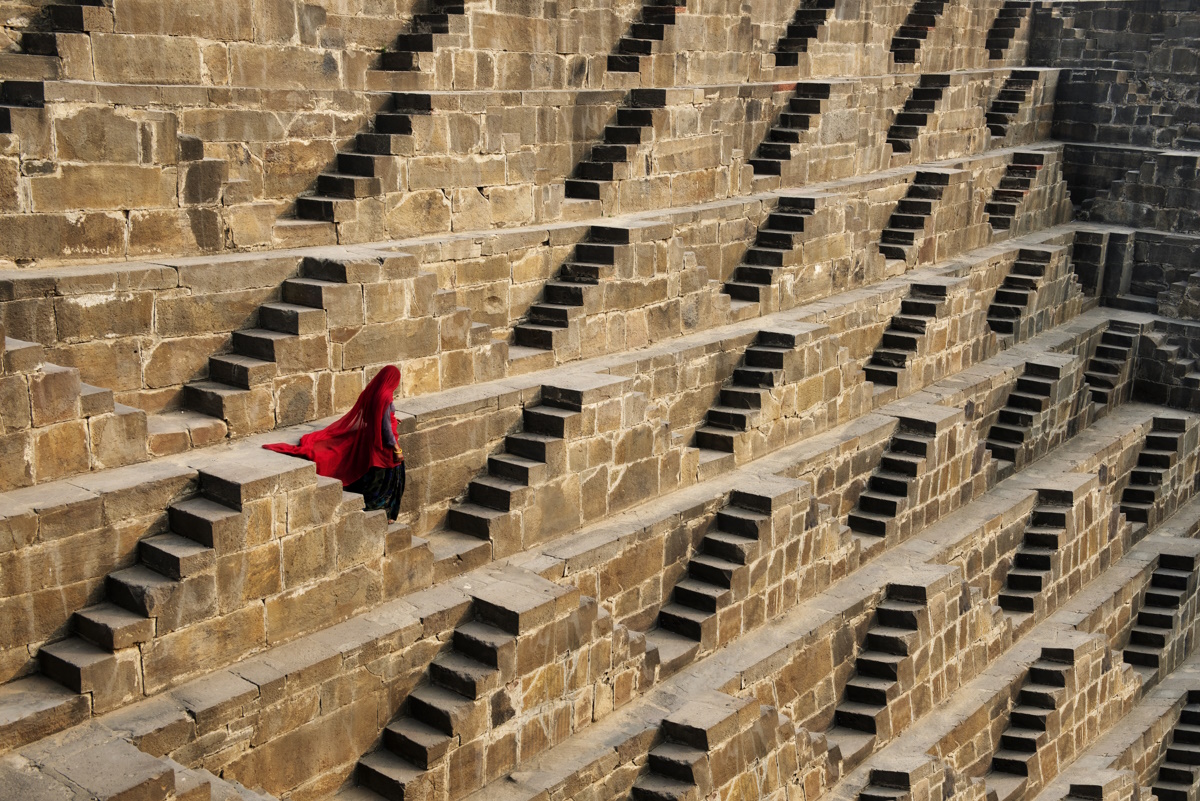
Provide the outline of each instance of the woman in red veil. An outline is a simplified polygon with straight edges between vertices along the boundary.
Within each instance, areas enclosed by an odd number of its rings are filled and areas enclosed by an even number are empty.
[[[398,515],[405,484],[404,458],[397,441],[398,426],[395,418],[393,400],[401,379],[401,371],[390,365],[383,368],[364,389],[351,409],[341,418],[326,428],[303,436],[297,445],[278,443],[263,445],[269,450],[302,457],[315,462],[318,475],[340,479],[346,490],[364,495],[366,510],[386,509],[389,521],[394,521]]]

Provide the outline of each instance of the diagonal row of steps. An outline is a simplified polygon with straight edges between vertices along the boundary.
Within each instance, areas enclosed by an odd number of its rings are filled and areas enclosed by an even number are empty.
[[[593,146],[588,159],[577,164],[574,175],[565,181],[565,197],[572,199],[597,200],[601,198],[602,186],[616,180],[629,177],[629,165],[641,144],[653,141],[657,121],[665,117],[666,89],[633,89],[625,106],[617,110],[614,123],[605,127],[603,143]]]
[[[450,649],[441,652],[430,662],[427,681],[419,685],[408,695],[403,713],[384,728],[382,747],[365,755],[359,761],[355,776],[359,784],[392,801],[424,797],[433,783],[427,772],[441,764],[450,751],[479,736],[487,727],[490,715],[489,698],[514,676],[517,657],[517,633],[487,621],[475,620],[459,625],[454,631]]]
[[[26,113],[37,114],[45,106],[44,86],[41,82],[13,80],[0,81],[0,134],[10,134],[15,132],[14,117]]]
[[[160,626],[156,618],[171,606],[180,604],[187,580],[215,569],[218,555],[235,548],[245,522],[241,512],[203,495],[175,503],[168,508],[169,532],[143,538],[138,543],[138,564],[109,574],[104,584],[107,600],[74,613],[70,620],[71,637],[42,647],[37,653],[42,673],[78,693],[99,692],[117,672],[115,652],[140,645],[166,633],[166,624]]]
[[[1019,152],[1014,155],[985,209],[990,227],[994,230],[1007,230],[1011,228],[1021,206],[1036,182],[1039,172],[1044,164],[1045,154],[1040,152]]]
[[[803,0],[786,29],[785,35],[778,43],[775,53],[775,66],[780,67],[790,67],[799,65],[799,54],[808,52],[808,44],[818,36],[818,32],[827,22],[830,12],[835,8],[836,0]]]
[[[1152,793],[1161,801],[1195,801],[1200,783],[1200,690],[1189,690],[1178,720],[1165,747],[1165,753],[1151,788]]]
[[[409,31],[398,36],[392,47],[382,53],[380,68],[389,71],[422,71],[431,68],[431,64],[422,64],[422,54],[434,53],[443,47],[456,44],[465,44],[467,25],[464,0],[431,0],[429,10],[413,15]]]
[[[780,272],[795,260],[794,252],[798,240],[805,229],[805,218],[814,214],[814,201],[810,198],[784,197],[756,233],[755,242],[747,251],[722,290],[736,301],[756,303],[761,301],[764,289],[778,282]]]
[[[1009,127],[1015,119],[1021,107],[1028,99],[1039,78],[1038,72],[1014,70],[1006,80],[985,114],[985,121],[992,137],[1002,138],[1007,135]]]
[[[935,27],[946,5],[946,0],[916,0],[904,22],[897,31],[892,40],[889,48],[895,63],[915,63],[919,52],[924,42]]]
[[[1002,60],[1005,56],[1023,22],[1028,15],[1032,7],[1032,0],[1005,0],[987,34],[985,44],[991,60]]]
[[[616,52],[608,56],[607,67],[608,71],[636,73],[640,71],[642,58],[651,55],[655,49],[655,43],[664,41],[666,26],[675,26],[678,15],[686,12],[686,5],[680,3],[676,0],[645,0],[639,21],[633,24],[629,33],[617,41]]]
[[[1161,553],[1152,575],[1123,653],[1124,663],[1155,669],[1159,668],[1166,646],[1187,622],[1181,619],[1182,608],[1197,589],[1196,557],[1181,554]]]
[[[679,634],[699,643],[702,650],[710,651],[718,645],[718,612],[747,597],[750,585],[750,564],[758,557],[763,533],[770,525],[770,515],[757,508],[753,508],[752,497],[741,494],[731,504],[717,513],[715,528],[709,531],[702,540],[695,555],[688,562],[687,575],[675,585],[671,601],[661,608],[658,618],[659,627]]]
[[[513,331],[514,343],[519,346],[545,350],[560,350],[569,328],[589,310],[598,310],[602,300],[600,282],[612,278],[615,272],[616,248],[630,243],[629,230],[614,227],[592,226],[582,242],[576,245],[573,255],[562,265],[556,278],[545,285],[542,299],[530,308],[526,321],[515,326]]]
[[[878,466],[869,478],[867,486],[859,496],[854,510],[848,516],[847,523],[851,530],[862,536],[884,537],[895,533],[896,519],[912,500],[917,478],[926,471],[934,438],[914,429],[906,428],[902,422],[891,438]]]
[[[783,172],[783,164],[791,160],[797,153],[796,146],[803,141],[805,133],[815,129],[815,119],[821,114],[830,95],[831,86],[826,83],[798,83],[784,111],[780,113],[774,126],[768,131],[765,141],[759,144],[754,157],[748,160],[755,174],[781,176]]]
[[[1039,493],[1039,503],[1033,510],[1023,535],[1022,542],[1013,557],[1012,565],[1005,578],[1005,587],[999,594],[997,604],[1011,615],[1033,613],[1042,594],[1059,575],[1061,569],[1062,549],[1067,543],[1068,506],[1056,503],[1043,493]]]
[[[1112,394],[1129,379],[1134,352],[1138,338],[1136,330],[1132,332],[1119,330],[1115,324],[1111,324],[1102,334],[1099,342],[1085,369],[1085,377],[1090,388],[1093,402],[1097,404],[1106,406],[1119,399]]]
[[[1034,295],[1042,285],[1053,254],[1046,251],[1022,248],[1018,252],[1017,259],[997,290],[988,309],[987,317],[988,327],[998,335],[1009,336],[1018,334],[1021,320],[1027,313]]]
[[[1057,711],[1068,697],[1066,688],[1069,675],[1073,670],[1072,665],[1051,661],[1043,651],[1043,656],[1030,666],[1028,675],[1019,692],[1010,713],[1009,724],[1000,737],[999,747],[992,756],[991,770],[997,773],[1020,777],[1029,777],[1029,761],[1035,757],[1039,749],[1050,742],[1057,726]]]
[[[937,204],[941,199],[949,182],[949,174],[929,171],[918,171],[904,196],[898,203],[881,235],[879,250],[886,260],[897,260],[907,262],[916,257],[925,238],[925,230]]]
[[[1027,363],[1023,373],[1017,380],[1015,389],[1009,393],[1004,405],[998,413],[997,422],[990,427],[984,444],[995,459],[1014,465],[1020,460],[1019,453],[1029,439],[1035,419],[1041,413],[1050,410],[1055,383],[1063,376],[1056,366],[1040,364],[1032,361]],[[1000,472],[1005,472],[1002,464]]]
[[[759,425],[759,413],[772,390],[783,385],[786,381],[792,357],[796,354],[797,340],[795,333],[780,331],[759,331],[753,345],[747,348],[741,363],[734,371],[729,384],[721,389],[717,404],[709,409],[705,422],[696,432],[696,444],[698,448],[726,453],[734,453],[737,433],[751,430]]]
[[[846,684],[843,699],[835,709],[834,726],[876,735],[880,730],[879,719],[886,711],[888,704],[903,692],[901,665],[910,658],[920,645],[921,637],[917,616],[924,606],[921,598],[914,598],[889,585],[887,596],[875,609],[875,618],[855,659],[855,671]]]
[[[410,155],[413,150],[413,117],[432,114],[432,98],[429,94],[394,92],[383,109],[376,113],[371,131],[356,134],[352,149],[337,152],[334,170],[319,173],[314,193],[296,198],[296,216],[302,220],[336,222],[355,217],[358,199],[380,196],[390,189],[397,176],[398,164],[396,157]]]
[[[1186,422],[1183,418],[1167,417],[1154,417],[1151,429],[1137,458],[1136,466],[1130,473],[1129,482],[1122,492],[1119,510],[1133,523],[1151,527],[1158,522],[1157,504],[1162,494],[1167,473],[1175,466],[1181,457],[1181,448]]]
[[[935,112],[950,82],[950,76],[946,74],[926,74],[921,76],[901,110],[897,114],[886,135],[886,142],[892,146],[893,153],[911,153],[914,140],[918,138],[920,131],[928,125],[930,116]]]
[[[928,326],[948,311],[947,286],[940,284],[913,284],[909,297],[902,299],[900,312],[892,317],[879,345],[875,350],[864,368],[867,379],[878,385],[899,386],[901,375],[923,346]]]

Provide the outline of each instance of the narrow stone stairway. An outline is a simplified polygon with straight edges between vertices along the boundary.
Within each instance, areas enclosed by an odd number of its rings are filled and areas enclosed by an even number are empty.
[[[776,125],[769,130],[765,141],[758,146],[755,157],[748,160],[755,174],[781,176],[784,162],[790,161],[796,153],[794,146],[802,141],[804,133],[815,129],[815,119],[821,114],[830,95],[830,85],[826,83],[798,83],[786,109],[779,115]]]
[[[735,453],[735,441],[738,434],[757,427],[759,413],[767,396],[786,381],[786,375],[797,344],[796,335],[784,331],[759,331],[755,343],[746,349],[741,365],[735,369],[729,384],[721,389],[717,404],[709,409],[705,423],[696,430],[696,444],[699,448],[727,453]]]
[[[998,595],[998,605],[1009,614],[1024,614],[1033,613],[1042,594],[1058,575],[1061,567],[1061,548],[1067,544],[1067,512],[1070,507],[1053,503],[1051,498],[1039,494],[1038,504],[1033,510],[1024,532],[1022,542],[1013,557],[1012,565],[1005,579],[1005,587]]]
[[[759,554],[761,536],[770,523],[770,516],[738,502],[731,504],[717,513],[716,526],[706,534],[687,567],[687,575],[675,585],[671,601],[659,611],[658,624],[661,628],[677,633],[699,643],[702,650],[709,651],[718,646],[718,613],[745,597],[749,589],[751,564]]]
[[[588,309],[598,309],[601,301],[599,282],[612,278],[615,271],[616,248],[629,243],[629,230],[602,226],[592,226],[583,241],[576,245],[573,255],[562,265],[556,278],[545,285],[542,300],[530,307],[526,320],[513,328],[514,343],[519,346],[545,350],[559,350],[571,324],[583,316]]]
[[[1152,793],[1161,801],[1194,801],[1200,781],[1200,690],[1189,690],[1178,720],[1171,732],[1170,742],[1166,745],[1164,758],[1160,765],[1155,779],[1151,787]]]
[[[1032,188],[1044,163],[1045,154],[1038,152],[1017,152],[1013,157],[985,209],[990,227],[995,231],[1010,230],[1022,204]]]
[[[1102,334],[1093,355],[1089,360],[1085,372],[1085,377],[1091,389],[1092,399],[1095,404],[1107,406],[1115,400],[1113,394],[1122,385],[1128,381],[1134,351],[1138,337],[1137,332],[1119,331],[1111,324]]]
[[[803,0],[787,27],[785,36],[778,43],[775,54],[775,66],[791,67],[799,65],[799,54],[808,52],[808,45],[812,40],[817,38],[819,29],[827,22],[830,12],[835,8],[836,0]]]
[[[437,655],[430,663],[427,682],[418,686],[408,695],[404,713],[384,729],[382,747],[359,759],[356,777],[359,784],[392,801],[423,797],[430,783],[425,772],[438,766],[452,750],[483,733],[490,715],[488,700],[493,692],[501,687],[503,665],[511,675],[516,661],[517,635],[481,619],[459,625],[453,632],[452,648]]]
[[[855,660],[855,671],[845,686],[844,697],[835,710],[834,725],[874,735],[879,732],[879,718],[886,713],[888,704],[901,694],[901,664],[910,657],[920,644],[920,633],[917,615],[923,607],[922,599],[910,597],[889,585],[887,596],[876,608],[874,622],[868,630],[863,645]]]
[[[940,200],[949,182],[949,174],[927,171],[918,171],[908,189],[906,196],[900,200],[887,225],[882,231],[879,248],[885,259],[907,262],[916,257],[925,238],[925,229],[936,205]]]
[[[913,284],[909,298],[902,299],[900,313],[891,318],[888,328],[884,331],[880,345],[876,348],[864,369],[867,379],[878,385],[895,386],[900,385],[901,375],[908,367],[911,359],[917,355],[924,340],[928,324],[946,312],[946,287],[939,284]]]
[[[1009,393],[1004,406],[998,413],[997,421],[989,430],[984,444],[995,459],[1015,465],[1022,460],[1019,454],[1024,444],[1028,439],[1036,416],[1051,408],[1055,382],[1061,378],[1059,370],[1049,365],[1027,362],[1024,372],[1017,380],[1015,389]],[[1006,474],[1007,465],[1001,464],[998,473]]]
[[[394,92],[387,106],[375,115],[373,130],[356,135],[353,150],[337,152],[335,169],[319,174],[314,193],[296,198],[296,214],[299,219],[323,222],[336,222],[353,217],[356,213],[356,201],[361,198],[378,196],[392,190],[398,174],[395,157],[412,155],[413,116],[432,114],[432,98],[429,94]]]
[[[1128,521],[1150,527],[1158,523],[1156,505],[1162,494],[1163,484],[1166,474],[1177,462],[1180,456],[1180,446],[1186,423],[1182,418],[1157,417],[1152,422],[1151,431],[1147,434],[1144,445],[1138,456],[1136,465],[1130,474],[1129,482],[1122,492],[1120,509]]]
[[[921,76],[917,85],[889,128],[886,137],[887,143],[891,145],[894,153],[911,153],[912,144],[928,124],[930,115],[934,113],[943,96],[945,89],[949,86],[950,76],[945,74],[927,74]]]
[[[1073,666],[1048,660],[1044,651],[1042,656],[1030,666],[1028,675],[1017,696],[1015,704],[1010,713],[1009,724],[1001,736],[998,750],[992,756],[991,771],[1023,778],[1029,776],[1029,762],[1041,747],[1049,742],[1052,724],[1057,729],[1057,717],[1055,713],[1067,696],[1066,683]]]
[[[468,486],[466,500],[449,507],[446,529],[480,540],[481,554],[494,559],[521,549],[520,533],[513,524],[511,513],[523,507],[532,489],[566,469],[566,436],[581,424],[581,411],[544,402],[523,410],[523,430],[506,436],[504,451],[488,457],[486,474],[471,481]]]
[[[1032,0],[1005,0],[987,34],[984,46],[989,50],[989,60],[1002,60],[1032,7]]]
[[[1032,296],[1041,286],[1051,259],[1049,252],[1023,248],[1018,251],[1017,259],[997,290],[987,312],[988,326],[998,335],[1016,337],[1020,332],[1021,322],[1028,312]]]
[[[615,53],[609,55],[607,61],[607,70],[614,72],[626,72],[635,73],[640,71],[642,58],[653,53],[657,42],[664,41],[666,26],[675,26],[678,15],[686,12],[686,5],[674,0],[645,0],[640,20],[632,25],[630,33],[618,40]]]
[[[74,613],[70,620],[71,636],[38,649],[38,660],[42,673],[78,693],[88,693],[100,682],[108,681],[119,672],[117,651],[137,646],[167,632],[167,621],[156,627],[156,619],[168,606],[183,604],[194,614],[202,612],[201,600],[179,598],[185,580],[214,569],[218,554],[235,550],[244,524],[242,513],[202,494],[168,507],[169,532],[144,538],[138,542],[138,564],[109,574],[104,585],[107,600]]]
[[[429,10],[413,16],[409,31],[398,36],[392,49],[384,51],[381,58],[381,69],[391,71],[427,71],[432,67],[431,63],[423,64],[422,54],[432,54],[442,47],[453,44],[465,44],[467,25],[464,0],[432,0]]]
[[[935,439],[914,429],[904,427],[903,422],[893,435],[879,465],[869,478],[867,488],[860,494],[854,510],[848,515],[847,524],[852,531],[862,536],[883,537],[896,533],[896,517],[908,506],[916,478],[925,472],[930,449]]]
[[[1162,553],[1152,574],[1150,584],[1143,596],[1142,602],[1123,654],[1124,661],[1135,666],[1157,669],[1172,637],[1187,622],[1181,619],[1181,612],[1188,599],[1195,594],[1197,583],[1195,558],[1189,555]]]
[[[985,114],[985,121],[991,135],[996,138],[1006,137],[1009,128],[1018,114],[1022,105],[1027,101],[1032,90],[1038,79],[1038,73],[1030,71],[1014,70],[1006,80]]]
[[[924,42],[935,27],[946,5],[946,0],[916,0],[904,22],[900,27],[891,42],[890,49],[895,63],[915,63],[919,52]]]
[[[629,176],[629,165],[640,144],[653,140],[656,117],[665,113],[666,89],[632,89],[626,105],[617,111],[615,124],[605,126],[604,142],[593,147],[588,159],[577,164],[574,177],[565,181],[565,197],[572,199],[595,200],[601,198],[601,185]]]
[[[761,301],[764,290],[777,282],[780,271],[792,263],[797,240],[805,229],[805,218],[812,215],[814,210],[814,202],[811,198],[783,197],[776,208],[757,231],[754,244],[748,249],[741,262],[734,270],[731,280],[725,284],[722,291],[736,301],[757,303]]]

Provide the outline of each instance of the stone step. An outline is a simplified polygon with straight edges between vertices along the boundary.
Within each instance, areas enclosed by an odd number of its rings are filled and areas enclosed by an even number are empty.
[[[205,571],[216,565],[216,553],[214,549],[200,544],[193,539],[172,533],[143,538],[138,545],[139,558],[143,564],[166,577],[178,581]]]
[[[411,717],[405,717],[391,723],[384,729],[383,736],[384,745],[389,751],[420,768],[426,770],[433,768],[442,762],[456,741],[454,737]]]
[[[499,670],[503,673],[506,667],[510,668],[515,663],[516,649],[516,639],[513,635],[487,623],[475,621],[459,625],[454,631],[453,638],[454,648],[467,657],[483,665]]]
[[[692,578],[685,578],[676,583],[673,594],[673,599],[677,604],[708,613],[713,613],[733,603],[733,595],[730,589]],[[680,631],[676,627],[671,630]]]
[[[71,619],[71,629],[79,637],[108,652],[112,652],[150,641],[155,635],[155,621],[111,603],[106,602],[74,613]]]
[[[109,574],[106,579],[106,591],[111,601],[132,612],[148,617],[155,617],[164,606],[168,604],[180,587],[180,583],[145,565],[136,565],[130,568]]]

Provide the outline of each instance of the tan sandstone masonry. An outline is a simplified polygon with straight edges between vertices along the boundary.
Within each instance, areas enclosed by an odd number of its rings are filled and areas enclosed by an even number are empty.
[[[437,291],[431,274],[415,272],[411,258],[370,252],[314,253],[298,263],[295,256],[237,257],[240,288],[231,292],[226,265],[201,261],[66,273],[49,280],[16,279],[3,312],[10,331],[50,345],[51,359],[80,366],[87,378],[115,391],[117,399],[154,411],[186,406],[216,417],[151,418],[151,449],[159,454],[202,445],[219,438],[311,419],[345,408],[361,383],[363,365],[372,370],[372,354],[406,357],[408,392],[421,392],[497,377],[504,369],[505,343],[487,339],[483,323],[505,323],[456,306],[465,301],[477,309],[502,307],[512,278],[491,278],[496,262],[520,256],[519,264],[552,265],[567,246],[546,250],[538,244],[487,256],[466,242],[468,249],[452,273],[441,260],[430,265],[457,293]],[[608,314],[583,318],[589,353],[644,344],[653,338],[717,324],[728,318],[718,313],[724,297],[712,283],[672,288],[674,271],[663,277],[652,275],[612,281]],[[803,248],[810,257],[837,259],[826,268],[819,263],[805,271],[830,282],[780,283],[780,287],[811,287],[802,297],[773,296],[764,311],[813,297],[856,284],[856,271],[847,261],[849,252],[832,231]],[[221,333],[249,318],[298,333],[287,336],[258,329]],[[206,371],[236,385],[195,382],[184,392],[179,382]],[[670,264],[680,250],[674,239],[669,250],[655,249]],[[520,360],[523,369],[549,365],[539,356]],[[679,236],[702,236],[689,222]],[[330,371],[320,371],[322,341]],[[228,357],[219,354],[232,341],[235,352]],[[821,235],[823,228],[814,222],[810,232]],[[869,239],[870,230],[856,234],[855,239]],[[641,304],[644,308],[631,315],[629,306]],[[526,291],[538,292],[536,279]]]
[[[223,698],[225,696],[219,694],[218,693],[217,698],[211,699],[218,702],[216,703],[220,703],[221,702],[216,700],[219,698]],[[164,718],[163,721],[166,721],[166,718]],[[215,685],[213,689],[216,689]],[[199,703],[198,699],[196,703]],[[153,724],[151,725],[155,725],[157,724]]]
[[[404,559],[404,554],[410,553],[403,549],[403,542],[394,539],[396,538],[389,537],[388,544],[388,558],[384,563],[392,565],[388,569],[385,578],[389,583],[390,588],[404,588],[404,586],[413,586],[412,582],[415,582],[415,586],[420,586],[420,579],[419,574],[410,578],[403,571],[411,567]],[[50,525],[48,514],[51,512],[41,513],[36,513],[33,509],[29,512],[24,513],[22,517],[17,518],[13,518],[13,523],[20,522],[24,528],[16,529],[16,531],[22,531],[25,529],[31,529],[35,531],[39,529],[43,529],[49,532],[55,529],[46,527]],[[79,489],[73,489],[77,496],[77,500],[74,500],[72,504],[67,505],[63,510],[77,510],[73,512],[74,518],[78,518],[78,508],[85,508],[89,505],[94,505],[96,501],[90,499],[93,497],[87,493],[79,492]],[[180,478],[171,478],[172,474],[163,475],[163,488],[169,492],[179,492],[180,488],[180,483],[171,483],[180,481]],[[827,484],[822,481],[817,483],[817,487],[822,487],[821,494],[827,494],[832,498],[837,498],[841,495],[837,487],[832,484]],[[858,470],[867,471],[871,470],[871,463],[864,460],[858,460],[863,466],[859,466]],[[800,475],[809,475],[809,472],[816,469],[816,464],[808,467],[800,469]],[[18,660],[12,667],[19,669],[22,664],[18,656]],[[138,525],[134,525],[131,530],[136,531],[142,530]],[[298,543],[312,541],[311,537],[306,540],[299,540]],[[54,543],[47,541],[47,548],[52,547]],[[949,494],[950,498],[956,498],[956,492]],[[101,568],[102,573],[113,568]],[[136,480],[137,473],[130,476]],[[887,432],[888,428],[884,427],[882,432]],[[229,564],[232,565],[236,564],[236,559]],[[121,559],[127,559],[127,556],[121,556]],[[87,584],[83,584],[81,588],[86,588]],[[428,578],[424,578],[425,582],[428,582]],[[400,573],[396,573],[397,567]],[[85,506],[79,507],[80,503]],[[814,476],[819,475],[814,472]],[[60,620],[65,622],[65,618]],[[185,472],[184,476],[189,475]],[[395,582],[401,582],[397,585]]]
[[[156,161],[133,160],[124,171],[143,185],[170,186],[176,197],[120,199],[133,213],[127,224],[98,206],[71,217],[44,201],[33,214],[17,215],[23,229],[10,252],[32,258],[52,255],[41,246],[48,238],[71,242],[72,255],[110,256],[330,242],[334,228],[329,223],[275,222],[312,183],[317,172],[334,162],[338,141],[366,128],[365,116],[381,102],[355,89],[421,89],[407,74],[370,69],[380,42],[368,42],[391,28],[313,6],[287,11],[260,22],[251,10],[237,9],[211,39],[186,9],[145,25],[140,7],[117,5],[114,19],[81,33],[61,33],[53,43],[61,58],[39,57],[69,80],[48,83],[42,92],[49,104],[22,117],[16,147],[41,140],[58,124],[87,128],[105,119],[122,128],[159,124],[168,132],[158,138],[170,152]],[[430,74],[461,83],[455,90],[474,89],[477,75],[484,87],[471,96],[477,109],[498,108],[504,91],[524,93],[521,105],[504,100],[506,121],[499,128],[482,124],[482,114],[465,115],[461,124],[415,136],[408,153],[435,160],[451,153],[476,160],[479,174],[471,184],[433,204],[432,184],[382,204],[356,200],[362,211],[339,225],[342,240],[371,238],[370,230],[411,224],[418,210],[438,210],[469,225],[512,225],[514,214],[554,220],[562,207],[561,185],[537,177],[532,154],[558,153],[558,167],[547,171],[561,182],[591,142],[596,141],[623,92],[588,89],[580,100],[596,109],[581,132],[566,110],[576,103],[579,83],[629,86],[631,81],[599,68],[627,21],[603,8],[570,10],[572,21],[545,17],[528,36],[528,9],[482,8],[471,2],[466,16],[468,33],[435,64],[427,64]],[[684,50],[649,56],[643,68],[653,85],[716,87],[733,81],[791,79],[792,69],[759,70],[771,57],[728,60],[725,51],[689,51],[697,42],[719,46],[729,35],[742,38],[753,28],[759,48],[767,49],[792,14],[788,4],[757,5],[753,24],[740,10],[692,9],[669,32],[686,35]],[[884,74],[891,64],[884,45],[907,9],[900,4],[861,11],[863,21],[839,20],[830,25],[839,55],[821,56],[822,42],[806,55],[811,75]],[[966,29],[981,38],[992,9],[952,10],[923,49],[923,63],[930,69],[979,69],[985,64],[962,54],[983,51],[954,47]],[[124,166],[119,154],[51,154],[38,156],[64,173],[38,179],[61,198],[96,184],[96,177]],[[207,159],[177,170],[172,129],[203,142]],[[485,195],[476,191],[490,162],[522,178],[484,181]],[[528,134],[557,109],[558,119],[548,140]],[[870,44],[849,70],[845,60],[865,31]],[[299,114],[289,100],[300,87],[315,97]],[[425,174],[426,168],[400,157],[400,177]],[[412,117],[419,128],[437,114]],[[440,149],[456,138],[461,149]],[[143,91],[148,78],[155,92]]]
[[[392,588],[416,586],[421,586],[422,581],[426,582],[430,581],[428,572],[430,563],[417,558],[422,553],[429,554],[428,550],[407,548],[404,541],[389,537],[387,549],[388,560],[385,564],[391,565],[386,576],[387,585]],[[454,481],[447,479],[432,483],[424,482],[417,484],[414,490],[422,486],[461,487],[471,476],[476,474],[475,468],[465,472],[459,472],[460,478]],[[75,481],[70,490],[77,495],[79,503],[91,503],[89,493],[80,493],[78,487],[87,488],[92,483],[87,481]],[[42,503],[36,502],[31,495],[31,501],[34,501],[33,510],[24,514],[18,519],[23,521],[22,526],[35,525],[38,518],[33,511]],[[831,499],[837,497],[834,487],[822,485],[822,494],[829,494]],[[148,522],[139,526],[149,525],[154,526],[161,525],[161,517],[157,518],[152,517]],[[107,568],[101,567],[99,575],[93,574],[93,581],[100,579],[111,567]],[[869,471],[872,466],[867,462],[860,459],[861,465],[858,469]],[[430,442],[446,440],[444,435],[434,436],[430,433]],[[653,371],[637,370],[648,379],[653,379]],[[433,461],[427,469],[434,471],[445,468],[439,468],[437,462]],[[671,362],[663,362],[661,366],[663,370],[670,371],[675,368],[670,367]],[[409,447],[421,450],[420,440],[414,440]],[[135,471],[129,474],[129,479],[134,481],[138,480],[139,473]],[[432,498],[424,500],[426,509],[431,508],[434,502]],[[130,531],[143,531],[146,529],[135,525]],[[490,451],[487,447],[480,451],[484,458]],[[28,535],[23,533],[19,535],[22,542],[26,536],[38,536],[34,534]],[[696,415],[702,414],[704,407],[694,410]],[[60,622],[51,624],[57,626],[65,622],[65,618],[59,618]],[[89,575],[85,571],[78,581],[84,579]],[[74,604],[74,609],[69,607],[66,611],[70,612],[80,607]],[[130,558],[123,554],[117,557],[122,560]],[[456,459],[461,457],[462,453],[455,453]],[[423,525],[427,526],[436,521],[430,521]],[[661,474],[656,471],[652,476],[657,476]],[[434,427],[431,431],[436,432],[438,428]],[[427,554],[423,560],[429,560]],[[84,584],[80,587],[86,587],[90,585]],[[836,500],[837,505],[843,502]],[[472,406],[472,410],[480,407]],[[459,490],[451,490],[455,494]],[[513,396],[515,400],[519,396]],[[670,473],[662,475],[670,476]],[[518,410],[514,407],[513,412]],[[434,421],[431,417],[429,422]],[[111,522],[116,523],[117,519]],[[97,522],[101,522],[98,517]],[[18,666],[22,663],[18,661]],[[423,563],[425,567],[421,567]]]

